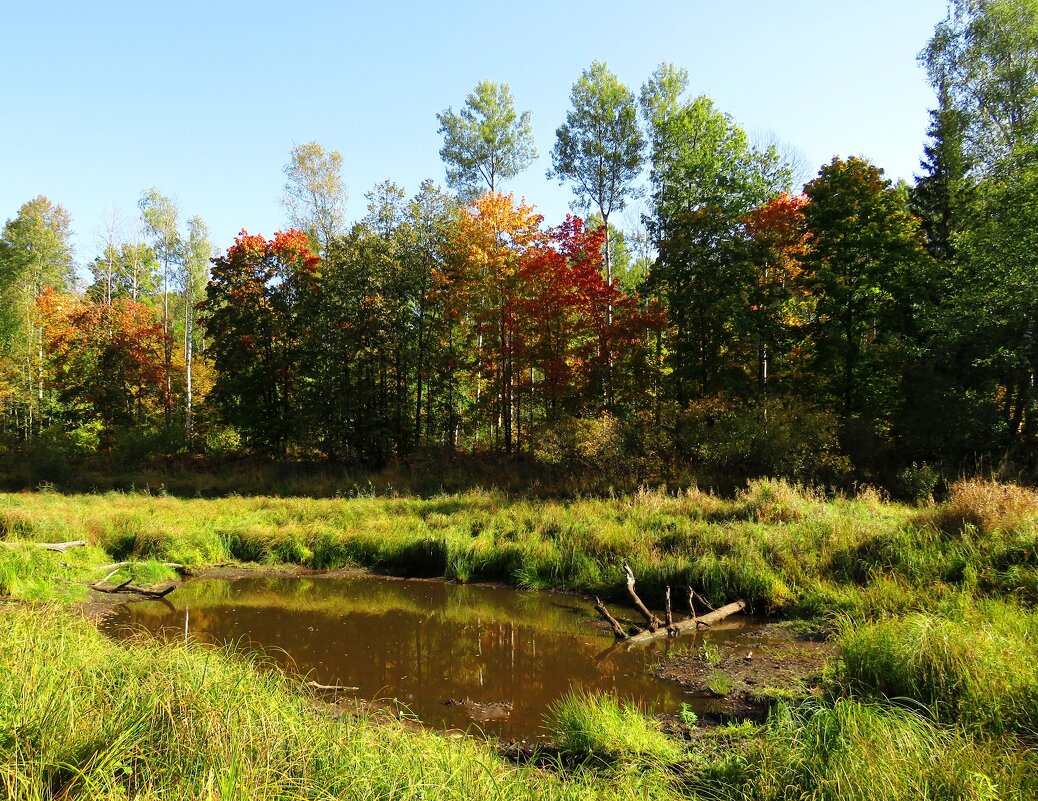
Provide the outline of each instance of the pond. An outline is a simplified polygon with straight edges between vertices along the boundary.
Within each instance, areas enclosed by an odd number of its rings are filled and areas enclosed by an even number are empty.
[[[574,688],[616,693],[658,713],[674,713],[684,701],[700,713],[717,704],[712,699],[691,697],[676,683],[653,677],[653,667],[670,652],[700,646],[692,635],[631,648],[614,647],[613,635],[599,626],[591,602],[568,594],[359,575],[346,577],[253,577],[228,580],[192,579],[162,600],[120,605],[103,627],[116,637],[144,629],[174,639],[182,638],[186,622],[191,638],[212,643],[236,643],[320,684],[346,687],[338,693],[362,699],[396,701],[429,727],[475,728],[505,739],[532,739],[545,736],[543,720],[551,704]],[[756,626],[738,617],[724,622],[708,634],[713,642],[745,637]],[[634,620],[636,614],[617,608],[613,611]]]

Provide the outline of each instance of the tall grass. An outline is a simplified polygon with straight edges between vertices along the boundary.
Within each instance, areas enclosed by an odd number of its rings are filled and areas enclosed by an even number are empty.
[[[462,581],[493,579],[531,588],[556,587],[608,593],[623,587],[623,563],[631,563],[646,601],[659,604],[664,587],[692,585],[716,603],[743,598],[757,614],[850,614],[863,618],[923,610],[963,592],[1038,601],[1038,520],[1023,490],[985,492],[960,484],[945,506],[921,509],[882,501],[874,493],[832,500],[779,481],[757,481],[731,500],[694,490],[677,494],[643,491],[621,498],[539,502],[486,491],[422,498],[407,497],[182,499],[144,494],[61,495],[56,493],[0,495],[0,535],[11,541],[86,538],[114,559],[157,559],[200,565],[231,561],[299,564],[319,569],[355,565],[409,575],[441,576]],[[1011,508],[1000,518],[996,501],[1004,494]],[[949,520],[988,520],[982,527],[966,521],[956,528]]]
[[[375,799],[570,798],[600,799],[646,797],[647,777],[598,776],[586,771],[560,778],[533,768],[511,768],[484,745],[407,728],[399,722],[370,712],[323,708],[289,687],[290,681],[273,669],[256,670],[245,657],[196,647],[165,647],[141,642],[125,647],[107,641],[91,627],[68,614],[22,610],[11,611],[0,631],[0,796],[14,801],[44,799],[123,799],[127,798],[270,799],[353,798]],[[664,794],[668,781],[660,774],[652,779]]]
[[[841,637],[835,680],[844,691],[863,695],[910,699],[930,708],[935,718],[947,722],[958,722],[991,734],[1015,733],[1034,736],[1038,730],[1038,615],[1008,605],[987,603],[980,609],[970,609],[954,617],[920,613],[855,627],[846,626]]]
[[[559,751],[573,758],[597,760],[608,763],[623,761],[656,763],[664,765],[677,761],[683,753],[675,742],[662,734],[657,724],[633,703],[625,702],[613,695],[591,693],[577,690],[571,692],[553,704],[548,714],[546,725]]]
[[[1017,741],[976,741],[953,729],[939,727],[909,711],[845,699],[829,704],[807,704],[795,710],[782,706],[771,716],[763,737],[749,742],[744,750],[706,764],[691,783],[695,797],[765,801],[784,799],[810,799],[817,801],[984,801],[1032,799],[1038,791],[1038,758]]]

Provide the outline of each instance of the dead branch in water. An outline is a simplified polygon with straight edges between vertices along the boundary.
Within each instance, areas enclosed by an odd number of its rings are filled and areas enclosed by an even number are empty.
[[[305,686],[306,686],[316,690],[327,691],[359,691],[359,687],[334,684],[335,685],[327,685],[318,683],[312,680],[307,682]]]
[[[688,629],[695,630],[708,627],[744,610],[747,602],[739,600],[716,609],[692,588],[688,587],[688,603],[691,617],[675,622],[671,604],[671,588],[667,586],[665,597],[665,623],[649,611],[635,591],[635,577],[629,565],[625,564],[624,567],[627,578],[627,589],[636,607],[646,620],[647,628],[630,635],[623,627],[608,611],[600,599],[596,598],[595,609],[609,624],[618,640],[631,644],[644,642],[666,636],[675,636]],[[703,615],[696,615],[695,600],[711,610]]]
[[[626,586],[629,594],[635,606],[645,619],[650,630],[654,631],[664,624],[662,620],[655,616],[643,603],[635,590],[635,578],[633,572],[628,564],[624,564],[624,568],[627,578]]]
[[[613,631],[615,636],[619,639],[627,639],[628,635],[619,622],[610,614],[605,606],[600,599],[596,597],[596,602],[595,609],[609,624]]]
[[[706,628],[746,609],[746,601],[739,600],[715,610],[707,614],[674,623],[670,628],[653,631],[644,631],[628,638],[627,642],[632,644],[644,642],[666,636],[675,636],[684,630]]]

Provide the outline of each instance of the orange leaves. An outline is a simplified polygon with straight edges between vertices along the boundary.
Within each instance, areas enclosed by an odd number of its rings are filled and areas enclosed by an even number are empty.
[[[500,394],[498,404],[508,404],[515,393],[539,393],[547,406],[556,409],[560,403],[575,410],[585,405],[598,409],[602,377],[621,349],[635,343],[645,324],[638,311],[636,299],[607,284],[602,271],[605,230],[601,228],[589,229],[581,218],[569,215],[561,225],[547,230],[541,228],[542,217],[526,204],[515,205],[510,195],[488,194],[475,201],[460,217],[455,240],[453,281],[441,275],[438,285],[456,311],[454,318],[465,325],[476,352],[477,383],[486,379]]]
[[[165,336],[159,319],[151,308],[129,299],[119,299],[108,305],[93,305],[49,289],[38,298],[37,305],[44,328],[46,347],[55,387],[65,402],[79,409],[81,415],[87,415],[87,408],[110,429],[114,426],[132,424],[148,412],[161,408],[166,390],[164,359]]]
[[[759,287],[766,295],[780,288],[787,297],[793,299],[807,295],[803,282],[803,259],[808,253],[809,245],[804,212],[808,199],[803,195],[782,194],[750,212],[744,222],[752,243]],[[794,320],[797,315],[786,308],[785,316]]]

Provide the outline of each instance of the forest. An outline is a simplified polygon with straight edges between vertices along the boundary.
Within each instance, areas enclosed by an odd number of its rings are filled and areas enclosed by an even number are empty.
[[[447,188],[426,180],[413,195],[388,180],[369,190],[364,218],[347,224],[342,156],[314,141],[293,147],[285,170],[286,229],[267,236],[243,231],[227,249],[212,244],[206,225],[153,187],[142,194],[133,226],[109,220],[86,279],[77,275],[70,243],[71,219],[61,204],[42,196],[27,201],[7,222],[0,238],[0,447],[25,485],[61,477],[75,463],[129,471],[157,458],[211,461],[242,457],[370,468],[455,454],[567,476],[588,476],[589,488],[689,481],[734,488],[755,476],[776,476],[824,487],[876,483],[909,500],[927,496],[958,476],[983,473],[1030,482],[1038,466],[1038,273],[1034,223],[1038,192],[1038,20],[1027,4],[962,2],[919,54],[937,97],[916,181],[894,183],[865,158],[836,156],[803,185],[795,151],[751,136],[706,95],[693,96],[685,69],[663,62],[636,92],[596,61],[573,83],[570,108],[551,146],[552,176],[573,188],[575,215],[549,221],[500,187],[528,166],[535,151],[528,111],[518,112],[507,83],[480,82],[460,107],[437,114]]]

